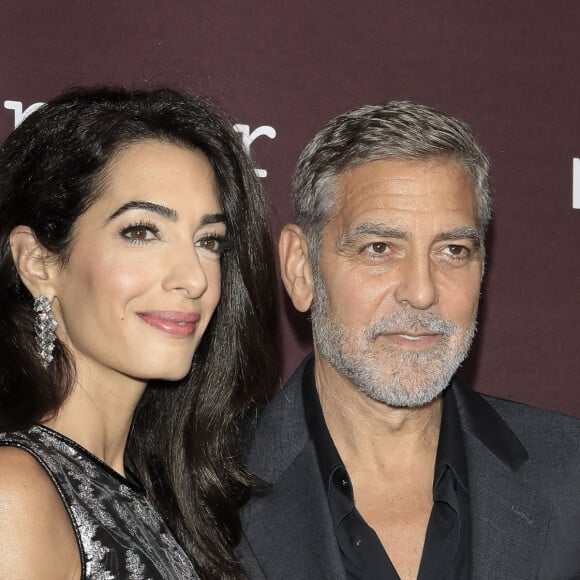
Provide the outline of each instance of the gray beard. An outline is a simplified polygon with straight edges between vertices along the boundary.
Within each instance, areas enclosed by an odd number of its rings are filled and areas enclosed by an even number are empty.
[[[318,272],[314,272],[315,294],[311,310],[311,316],[314,340],[319,351],[329,364],[344,376],[363,393],[375,400],[394,407],[420,407],[433,401],[447,386],[460,365],[468,354],[476,329],[476,322],[462,331],[454,324],[433,313],[406,308],[392,313],[370,324],[363,329],[361,337],[354,335],[338,316],[327,312],[327,297],[325,288]],[[409,331],[429,331],[440,335],[440,339],[434,347],[421,352],[404,351],[377,341],[381,335],[402,329]]]

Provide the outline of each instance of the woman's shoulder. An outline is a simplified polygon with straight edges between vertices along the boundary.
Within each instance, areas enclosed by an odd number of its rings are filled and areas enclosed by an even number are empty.
[[[76,539],[68,513],[50,476],[31,453],[18,447],[2,446],[0,450],[0,577],[80,578],[80,559]]]
[[[35,502],[42,501],[52,496],[61,501],[57,491],[49,475],[41,464],[29,450],[20,446],[0,445],[0,493],[13,492],[15,500],[20,499]]]

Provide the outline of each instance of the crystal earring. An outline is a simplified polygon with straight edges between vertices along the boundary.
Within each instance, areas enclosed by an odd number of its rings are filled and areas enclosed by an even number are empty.
[[[42,294],[34,300],[34,309],[37,314],[35,322],[35,331],[38,354],[42,364],[46,369],[53,360],[52,352],[55,346],[56,337],[55,332],[58,324],[51,311],[51,301],[44,295]]]

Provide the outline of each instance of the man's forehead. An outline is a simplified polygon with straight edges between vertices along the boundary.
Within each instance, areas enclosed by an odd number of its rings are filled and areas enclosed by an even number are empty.
[[[465,169],[454,160],[442,159],[430,159],[415,161],[389,159],[362,164],[343,173],[337,181],[335,191],[336,199],[335,210],[330,221],[336,220],[352,222],[368,221],[370,216],[374,216],[371,221],[386,221],[393,225],[398,221],[405,221],[405,214],[429,214],[442,213],[455,214],[462,219],[475,223],[477,219],[477,212],[473,182]]]
[[[358,164],[343,171],[338,177],[336,183],[336,192],[342,194],[370,187],[383,181],[388,180],[394,183],[400,183],[403,187],[405,183],[421,177],[427,180],[433,179],[442,174],[452,179],[459,180],[470,184],[473,190],[473,184],[466,168],[456,159],[449,157],[429,157],[418,159],[397,159],[393,158],[376,160]]]

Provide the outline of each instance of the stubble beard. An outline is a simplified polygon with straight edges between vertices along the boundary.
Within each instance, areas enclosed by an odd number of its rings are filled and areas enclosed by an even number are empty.
[[[431,402],[442,393],[467,355],[476,331],[476,322],[463,329],[433,313],[404,308],[389,314],[365,327],[361,336],[355,335],[336,314],[328,312],[326,290],[319,273],[315,271],[313,275],[314,281],[314,298],[311,310],[311,317],[314,340],[319,351],[326,361],[357,387],[363,393],[373,399],[391,406],[413,408],[423,406]],[[406,351],[388,344],[380,336],[401,329],[414,332],[427,331],[439,335],[437,343],[425,351]]]

